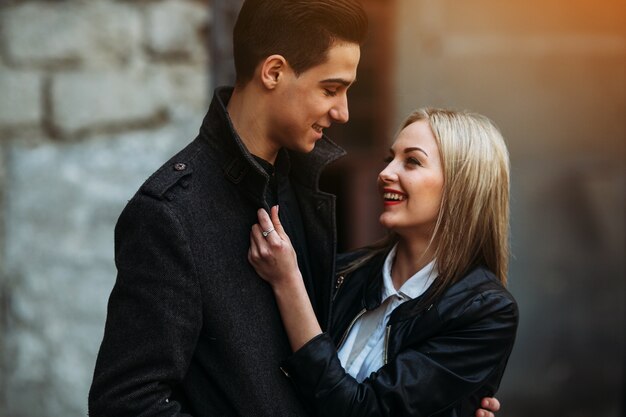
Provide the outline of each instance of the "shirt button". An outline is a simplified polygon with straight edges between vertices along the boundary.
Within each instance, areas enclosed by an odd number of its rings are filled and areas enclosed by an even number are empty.
[[[174,165],[174,169],[177,171],[182,171],[186,169],[187,165],[184,163],[177,163]]]

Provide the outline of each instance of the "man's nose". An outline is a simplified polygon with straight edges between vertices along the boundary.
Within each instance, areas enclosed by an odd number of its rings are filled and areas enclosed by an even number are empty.
[[[330,113],[331,118],[336,122],[341,123],[346,123],[349,119],[349,114],[347,96],[345,94],[338,98],[338,102],[331,108]]]

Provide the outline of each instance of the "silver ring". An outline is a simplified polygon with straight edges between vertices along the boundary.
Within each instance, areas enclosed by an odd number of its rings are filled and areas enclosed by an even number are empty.
[[[267,236],[276,229],[272,228],[270,229],[262,232],[263,237],[267,237]]]

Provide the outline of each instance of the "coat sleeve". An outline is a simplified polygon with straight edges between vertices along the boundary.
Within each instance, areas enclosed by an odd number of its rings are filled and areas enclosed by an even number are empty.
[[[343,416],[357,417],[390,416],[431,416],[458,404],[478,392],[493,395],[496,389],[512,348],[518,321],[517,305],[511,299],[504,297],[493,297],[487,300],[480,296],[465,308],[453,325],[443,327],[441,332],[416,346],[407,346],[387,364],[360,383],[345,372],[338,358],[336,349],[329,335],[323,334],[313,339],[290,357],[283,365],[284,370],[290,377],[303,397],[314,409],[318,417]],[[488,390],[484,392],[484,385],[495,378],[497,382]]]
[[[182,226],[165,202],[139,194],[127,205],[118,221],[115,232],[115,260],[118,271],[117,280],[110,296],[104,336],[97,359],[93,380],[89,395],[89,413],[90,417],[131,416],[188,416],[180,413],[181,405],[171,399],[173,388],[183,380],[195,348],[202,323],[201,297],[190,249]]]

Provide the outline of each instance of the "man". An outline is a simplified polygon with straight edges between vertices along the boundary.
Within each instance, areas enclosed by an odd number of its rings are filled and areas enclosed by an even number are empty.
[[[117,280],[109,301],[107,322],[89,397],[90,416],[309,416],[279,365],[291,352],[270,288],[259,278],[247,261],[250,227],[256,222],[256,209],[281,204],[281,219],[296,248],[307,289],[322,326],[328,323],[335,254],[334,197],[319,191],[317,181],[322,167],[345,153],[321,133],[333,123],[345,123],[348,119],[347,90],[354,81],[368,19],[356,0],[247,0],[240,11],[234,32],[234,50],[237,79],[234,89],[218,88],[196,139],[148,179],[120,215],[115,232]]]

